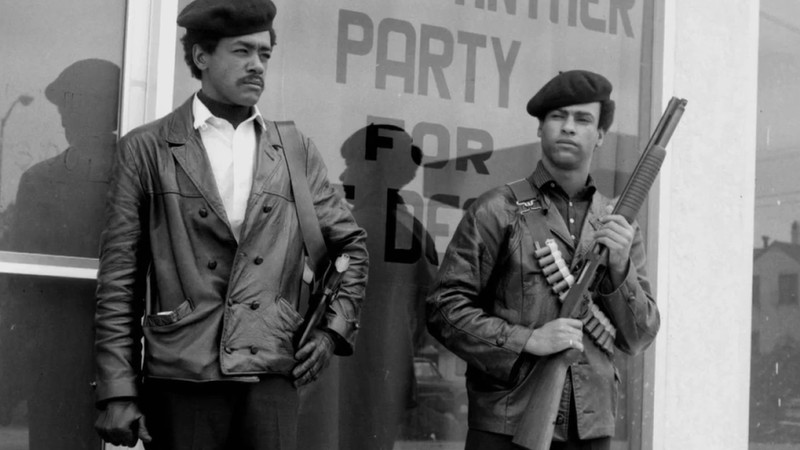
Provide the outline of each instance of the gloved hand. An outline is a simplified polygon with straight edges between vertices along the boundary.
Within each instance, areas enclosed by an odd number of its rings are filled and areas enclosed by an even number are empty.
[[[116,400],[110,400],[101,411],[95,423],[95,429],[103,440],[108,443],[119,446],[134,447],[139,439],[146,443],[150,443],[152,439],[145,425],[145,418],[134,401],[129,399],[118,399]]]
[[[327,332],[318,329],[314,329],[310,338],[306,344],[295,354],[295,358],[300,362],[293,370],[292,374],[295,379],[295,386],[298,387],[307,384],[316,380],[323,369],[327,366],[334,351],[334,344],[333,337]]]

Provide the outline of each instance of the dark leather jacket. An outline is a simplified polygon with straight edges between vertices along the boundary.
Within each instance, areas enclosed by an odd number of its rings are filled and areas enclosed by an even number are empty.
[[[550,208],[549,214],[532,215],[523,220],[510,188],[503,186],[487,192],[471,205],[457,228],[440,268],[437,280],[428,298],[428,329],[435,337],[468,364],[466,377],[469,400],[469,424],[471,428],[504,434],[514,434],[519,420],[528,403],[521,385],[537,360],[536,356],[523,353],[523,348],[533,330],[558,317],[560,305],[535,260],[533,238],[524,220],[533,220],[555,238],[567,264],[591,249],[594,234],[610,200],[595,191],[576,249],[566,226],[556,208]],[[641,351],[653,341],[660,324],[659,314],[645,277],[643,242],[637,225],[635,239],[632,245],[630,269],[624,282],[614,290],[609,280],[603,280],[595,300],[617,327],[616,347],[630,355]],[[571,379],[578,415],[578,430],[582,439],[613,435],[619,379],[612,360],[584,335],[585,350],[578,361],[570,366]],[[564,437],[557,427],[555,437]]]
[[[295,365],[292,337],[302,320],[297,310],[304,266],[304,250],[286,164],[277,138],[268,129],[259,131],[253,183],[239,242],[234,238],[198,131],[193,128],[191,99],[170,115],[128,133],[120,142],[108,199],[105,230],[102,236],[96,312],[97,400],[136,395],[139,376],[191,381],[248,380],[265,373],[288,374]],[[303,136],[307,152],[307,176],[317,215],[330,254],[349,253],[352,264],[344,277],[342,290],[323,324],[337,336],[337,354],[351,354],[367,272],[366,233],[356,225],[348,209],[329,184],[324,163],[312,142]],[[140,372],[141,336],[145,335],[144,366]]]

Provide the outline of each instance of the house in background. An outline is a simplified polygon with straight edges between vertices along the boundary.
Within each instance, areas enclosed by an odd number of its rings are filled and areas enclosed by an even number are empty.
[[[764,236],[764,247],[754,251],[753,285],[753,313],[752,320],[753,354],[766,354],[772,352],[779,345],[794,342],[800,343],[800,303],[798,297],[800,282],[800,223],[794,221],[791,226],[790,242],[771,241]]]

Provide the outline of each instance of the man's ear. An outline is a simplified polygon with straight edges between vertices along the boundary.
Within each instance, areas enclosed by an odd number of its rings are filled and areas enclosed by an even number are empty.
[[[599,137],[595,147],[595,149],[597,149],[601,147],[603,143],[606,132],[606,130],[600,129],[598,129],[598,131]]]
[[[202,49],[200,45],[195,44],[192,49],[192,54],[194,63],[202,72],[207,66],[207,58],[208,56],[206,52]]]
[[[542,126],[540,123],[537,129],[537,137],[541,138],[542,134]]]

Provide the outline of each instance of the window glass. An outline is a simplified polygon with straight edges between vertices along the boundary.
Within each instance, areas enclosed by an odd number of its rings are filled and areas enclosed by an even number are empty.
[[[778,280],[779,293],[778,298],[778,304],[790,306],[797,305],[797,299],[798,277],[797,273],[791,274],[780,274]]]
[[[798,301],[798,277],[800,273],[800,233],[798,207],[800,203],[800,186],[797,175],[800,171],[800,153],[797,148],[799,112],[796,106],[800,91],[800,3],[784,0],[760,2],[757,145],[753,276],[752,341],[750,402],[750,448],[761,450],[793,448],[800,444],[800,326],[800,305]]]
[[[369,236],[370,274],[355,356],[336,359],[323,378],[304,393],[299,446],[309,449],[367,449],[462,448],[466,432],[465,364],[426,333],[424,300],[441,258],[464,210],[483,191],[529,175],[540,155],[535,119],[525,113],[526,101],[558,71],[581,68],[602,72],[613,82],[617,111],[615,123],[595,159],[594,175],[602,192],[610,196],[620,192],[650,134],[650,118],[653,0],[570,2],[454,0],[445,2],[372,0],[328,1],[297,0],[279,5],[276,21],[277,45],[268,66],[267,87],[258,106],[268,119],[292,119],[317,144],[325,159],[331,181],[336,182]],[[614,448],[641,448],[646,399],[652,395],[643,380],[643,356],[615,356],[621,375],[619,410]],[[176,44],[175,106],[184,103],[200,86],[188,73],[180,44]],[[645,210],[639,220],[647,231]]]
[[[0,80],[0,250],[96,258],[111,157],[115,148],[120,75],[122,59],[125,2],[101,0],[74,0],[67,2],[33,0],[0,3],[0,52],[4,60]],[[0,280],[0,449],[99,449],[99,442],[92,427],[96,415],[89,383],[93,378],[92,347],[93,341],[94,281],[27,276],[1,275]]]

